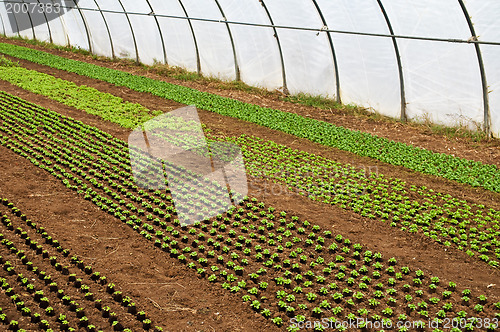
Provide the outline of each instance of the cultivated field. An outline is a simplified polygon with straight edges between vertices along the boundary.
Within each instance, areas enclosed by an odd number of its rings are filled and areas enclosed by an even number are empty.
[[[144,331],[298,331],[304,328],[319,331],[499,331],[500,309],[500,145],[496,140],[475,142],[468,138],[452,139],[429,133],[422,128],[393,122],[378,122],[337,111],[290,103],[276,96],[223,89],[223,83],[182,82],[160,76],[146,68],[3,39],[0,45],[0,238],[0,329],[35,331]],[[195,105],[212,155],[220,148],[237,147],[243,156],[248,193],[231,192],[232,205],[219,211],[221,193],[228,189],[207,178],[198,178],[179,164],[164,162],[161,174],[175,174],[183,180],[173,188],[147,189],[140,184],[155,182],[146,157],[128,144],[129,134],[144,122],[187,105]],[[193,156],[207,157],[193,147],[192,135],[158,135],[174,147],[189,149]],[[138,177],[130,157],[147,171]],[[185,211],[201,218],[190,224]],[[182,127],[186,123],[172,122],[172,129]],[[184,198],[182,207],[177,192]]]

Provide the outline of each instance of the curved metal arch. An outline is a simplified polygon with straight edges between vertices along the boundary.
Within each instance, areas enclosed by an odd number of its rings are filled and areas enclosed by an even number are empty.
[[[35,40],[37,40],[35,32],[35,28],[33,22],[30,12],[29,8],[28,6],[27,14],[31,24],[31,27],[34,41]],[[24,0],[22,0],[22,4],[25,4]],[[29,4],[28,2],[27,4]]]
[[[185,14],[192,33],[193,39],[195,46],[196,55],[197,59],[197,73],[200,74],[201,72],[201,62],[200,58],[199,49],[196,36],[194,30],[191,20],[183,3],[182,0],[178,0],[179,3],[182,9]]]
[[[137,43],[134,31],[128,13],[122,3],[121,0],[118,0],[119,3],[123,10],[123,14],[124,14],[129,24],[130,29],[131,31],[134,44],[134,46],[136,53],[136,62],[139,63],[140,61]]]
[[[265,0],[259,0],[265,11],[269,19],[272,26],[273,26],[274,36],[276,39],[280,55],[281,63],[282,67],[283,85],[283,93],[288,94],[289,94],[289,92],[287,86],[286,72],[285,67],[283,53],[278,33],[271,15],[264,1]]]
[[[1,14],[0,17],[0,18],[2,26],[3,32],[3,34],[6,38],[6,30],[4,20]]]
[[[236,81],[240,81],[241,80],[240,73],[239,62],[238,62],[236,49],[232,32],[229,23],[226,22],[225,24],[227,28],[231,43],[233,51],[235,66]],[[227,21],[227,19],[221,5],[220,4],[218,0],[214,0],[218,7],[225,21]]]
[[[341,104],[340,85],[340,81],[337,58],[333,41],[333,39],[330,32],[327,32],[327,37],[329,41],[331,51],[333,59],[333,63],[334,67],[336,83],[336,99],[337,103]],[[312,0],[313,3],[316,8],[321,19],[324,27],[327,27],[328,25],[321,9],[319,5],[316,0]]]
[[[17,34],[19,38],[22,38],[20,34],[20,30],[19,25],[17,21],[17,19],[15,15],[16,14],[12,14],[12,16],[14,19],[16,26],[17,30]]]
[[[407,120],[406,109],[406,97],[404,77],[404,73],[398,43],[396,37],[392,37],[391,38],[393,42],[398,67],[400,84],[400,93],[401,105],[400,120],[404,122],[408,121]],[[395,35],[391,22],[387,13],[383,5],[381,0],[376,0],[381,10],[387,24],[390,34],[393,36]]]
[[[163,58],[164,64],[166,64],[168,65],[166,49],[166,45],[165,44],[162,30],[158,20],[158,18],[155,14],[153,7],[151,5],[149,0],[145,0],[148,5],[151,11],[151,14],[154,18],[159,32],[162,45],[163,54]]]
[[[479,43],[474,43],[475,50],[477,55],[481,78],[482,83],[483,97],[483,105],[484,109],[483,120],[484,131],[489,137],[491,134],[491,116],[489,106],[489,102],[488,87],[484,63]],[[463,0],[458,0],[466,20],[473,39],[477,41],[477,37],[473,23]]]
[[[82,11],[78,5],[77,1],[73,1],[73,2],[75,5],[75,7],[78,11],[80,15],[84,25],[87,37],[87,39],[89,47],[89,52],[93,54],[91,39],[89,28],[86,20],[84,15]]]
[[[105,25],[110,43],[111,50],[113,59],[117,58],[116,57],[114,49],[114,46],[110,31],[109,26],[103,12],[102,11],[97,1],[98,0],[94,0],[94,2],[100,13]]]
[[[66,39],[66,45],[64,46],[71,47],[71,41],[69,35],[69,31],[67,28],[63,15],[59,15],[58,18],[59,19],[64,30],[64,35]],[[54,0],[50,0],[52,1]]]
[[[49,34],[49,40],[51,44],[53,40],[52,37],[52,33],[50,28],[49,21],[46,14],[44,10],[42,11],[45,18]],[[40,0],[37,0],[37,3],[39,3],[41,7],[42,6],[42,2],[41,4]]]

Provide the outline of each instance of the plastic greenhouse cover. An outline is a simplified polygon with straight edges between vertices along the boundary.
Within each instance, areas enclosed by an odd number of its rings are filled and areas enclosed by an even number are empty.
[[[104,20],[102,13],[93,10],[99,9],[94,0],[80,0],[78,4],[79,7],[87,9],[88,10],[81,10],[84,16],[91,36],[92,50],[95,54],[109,57],[113,57],[112,45],[112,41],[109,37],[109,33]]]
[[[400,96],[400,83],[394,46],[390,38],[377,38],[362,36],[334,34],[333,39],[337,56],[342,102],[347,103],[352,103],[376,110],[383,110],[386,115],[394,117],[399,117],[401,111]],[[354,0],[322,0],[318,2],[324,13],[326,21],[331,29],[377,33],[389,33],[388,27],[381,10],[376,1]]]
[[[236,75],[235,70],[234,56],[227,28],[224,24],[210,22],[192,21],[193,28],[196,34],[200,55],[201,72],[208,76],[215,76],[229,80],[234,80]],[[199,0],[182,0],[189,17],[204,18],[218,20],[222,20],[223,16],[214,1],[204,1],[202,7]]]
[[[172,66],[178,66],[193,71],[197,71],[197,56],[194,39],[188,21],[184,19],[167,18],[159,16],[158,19],[160,26],[163,32],[163,36],[165,43],[167,58],[167,63]],[[155,13],[159,15],[167,15],[185,17],[185,14],[178,0],[150,0],[150,3]]]
[[[136,59],[137,55],[135,47],[136,42],[126,15],[117,13],[103,12],[108,25],[114,46],[115,56],[123,58]],[[123,8],[118,0],[107,0],[105,1],[98,1],[101,10],[105,10],[123,12]]]
[[[129,17],[135,37],[139,54],[139,61],[145,64],[151,65],[157,62],[163,63],[164,57],[160,35],[160,31],[153,15],[147,15],[152,12],[152,10],[145,1],[139,2],[132,0],[121,0],[124,7],[127,12],[139,13],[144,15],[129,14]]]
[[[473,128],[484,125],[485,108],[491,115],[491,131],[500,138],[500,47],[496,45],[475,45],[471,43],[456,43],[453,39],[468,41],[472,35],[466,16],[470,17],[479,40],[500,43],[500,3],[496,0],[464,0],[467,13],[460,6],[461,0],[410,0],[400,1],[378,0],[291,0],[286,2],[275,0],[251,1],[223,0],[68,0],[65,5],[72,6],[77,3],[80,10],[72,9],[57,19],[47,14],[48,24],[29,25],[39,19],[25,13],[9,14],[6,9],[6,0],[0,0],[1,32],[9,36],[19,36],[86,48],[99,55],[124,57],[150,64],[157,61],[229,80],[236,80],[239,69],[240,79],[248,84],[269,89],[281,89],[285,83],[290,93],[304,93],[334,97],[339,89],[342,101],[367,107],[389,116],[399,118],[402,104],[409,118],[429,120],[447,125],[466,124]],[[397,36],[443,38],[443,42],[390,37],[390,25]],[[269,24],[316,29],[312,31],[255,26],[250,24]],[[481,68],[477,48],[481,54],[486,77],[481,77]],[[58,3],[62,0],[30,0],[39,3]],[[378,33],[386,36],[363,36],[355,33]],[[485,83],[488,89],[488,104],[484,105]],[[399,67],[396,49],[400,54],[401,67]],[[321,28],[336,30],[328,34]],[[346,30],[355,34],[339,33]],[[192,18],[214,20],[209,22]],[[401,94],[404,87],[404,100]]]
[[[403,65],[406,91],[407,113],[409,118],[423,119],[427,118],[434,122],[444,124],[456,124],[471,122],[483,123],[482,86],[477,56],[473,45],[448,43],[438,43],[429,41],[411,40],[399,40]],[[430,0],[404,2],[385,1],[386,9],[390,17],[396,34],[449,38],[467,39],[471,36],[463,13],[455,0],[443,0],[438,2]],[[447,15],[441,15],[445,11]]]
[[[316,95],[322,95],[328,97],[334,97],[336,89],[335,86],[335,74],[333,67],[332,55],[326,34],[309,31],[286,30],[282,29],[277,32],[282,48],[287,78],[287,87],[291,94],[296,94],[301,92]],[[265,2],[275,24],[294,26],[299,22],[304,26],[321,29],[323,25],[318,12],[314,6],[312,1],[292,0],[287,1],[287,5],[283,7],[283,1],[271,0]],[[303,84],[306,77],[309,84]]]
[[[15,21],[12,25],[9,19],[9,15],[7,11],[7,9],[5,5],[0,5],[0,16],[2,20],[2,25],[3,33],[8,36],[16,36],[17,34],[18,33],[14,32],[15,26]]]
[[[34,13],[31,15],[31,19],[36,22],[34,25],[35,35],[38,40],[43,41],[50,42],[51,39],[49,27],[47,22],[48,20],[57,18],[59,14],[53,13],[55,14],[49,14],[42,12]],[[39,0],[39,3],[46,4],[50,2],[49,0]]]
[[[259,27],[254,27],[239,25],[233,25],[231,28],[236,48],[237,57],[242,81],[247,82],[251,85],[271,89],[276,89],[283,86],[283,76],[279,51],[274,36],[273,28]],[[261,4],[255,1],[218,0],[225,13],[227,20],[232,21],[247,22],[259,24],[270,24],[269,19],[263,10]]]
[[[489,105],[492,122],[491,127],[493,133],[500,137],[500,47],[496,46],[483,45],[481,48],[487,78],[489,93]],[[474,23],[474,27],[481,40],[485,40],[500,41],[500,2],[493,0],[488,1],[480,0],[468,0],[467,5],[468,9]]]
[[[65,24],[61,18],[64,14],[61,15],[61,13],[67,12],[62,6],[66,4],[61,1],[55,1],[45,0],[40,2],[49,7],[44,7],[48,21],[47,28],[50,32],[49,38],[51,38],[53,43],[61,45],[67,45],[70,41],[67,34],[72,33]],[[40,36],[36,34],[37,39],[42,40],[46,37],[44,35]],[[56,4],[61,7],[57,8]],[[37,32],[37,28],[35,28],[35,32]],[[49,10],[52,13],[48,13]],[[74,33],[78,33],[77,31]],[[41,27],[42,25],[38,26]]]
[[[14,20],[15,22],[16,27],[20,36],[24,38],[28,38],[32,39],[35,37],[34,34],[34,30],[31,25],[30,21],[30,17],[27,12],[23,12],[23,10],[17,10],[15,6],[13,8],[9,14],[9,18],[10,20]]]
[[[61,17],[66,27],[66,31],[70,32],[72,33],[68,33],[69,44],[73,45],[73,46],[85,49],[89,49],[89,40],[88,35],[87,28],[80,12],[76,8],[76,5],[74,1],[66,0],[64,2],[65,6],[75,9],[65,9],[66,13]]]

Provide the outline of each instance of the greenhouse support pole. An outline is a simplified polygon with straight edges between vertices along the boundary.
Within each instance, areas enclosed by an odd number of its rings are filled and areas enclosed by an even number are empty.
[[[12,16],[14,19],[16,26],[17,30],[17,34],[19,38],[22,38],[20,34],[19,24],[18,24],[16,15],[14,14],[12,14]],[[3,1],[1,2],[5,2],[7,1]]]
[[[100,13],[105,25],[110,43],[111,50],[112,54],[112,58],[114,59],[116,58],[114,48],[114,46],[110,31],[107,21],[97,1],[98,0],[94,0],[95,5],[96,3],[97,8]]]
[[[484,109],[483,118],[483,129],[488,138],[491,134],[491,116],[489,106],[489,101],[488,86],[487,81],[482,54],[479,43],[474,43],[475,50],[477,55],[481,78],[482,83],[483,97],[483,105]],[[463,12],[472,36],[472,40],[477,40],[477,37],[473,23],[463,0],[458,0],[459,3]]]
[[[196,36],[194,30],[191,20],[183,3],[182,4],[182,0],[178,0],[179,3],[182,8],[183,12],[184,12],[189,25],[192,33],[193,39],[195,46],[196,55],[197,61],[197,73],[200,74],[201,74],[201,62],[200,58],[199,49]]]
[[[407,121],[406,106],[406,102],[404,77],[404,73],[402,65],[402,62],[399,49],[398,44],[396,37],[392,37],[393,44],[398,67],[400,84],[400,94],[401,104],[400,119],[403,123]],[[381,10],[387,24],[390,34],[393,36],[395,35],[391,22],[387,13],[383,5],[381,0],[376,0]]]
[[[235,66],[235,71],[236,81],[240,81],[240,71],[235,44],[231,29],[229,24],[226,22],[226,25],[230,39],[232,47],[234,60]],[[228,21],[223,10],[218,0],[214,0],[217,5],[223,17],[224,21]]]
[[[31,24],[31,28],[33,37],[34,40],[38,40],[36,38],[35,29],[32,18],[30,14],[29,6],[26,14],[28,15],[29,20]],[[27,3],[23,1],[25,0],[22,0],[22,4],[24,5],[25,4],[30,4],[29,2]]]
[[[274,32],[274,36],[276,39],[279,51],[281,61],[283,80],[283,93],[288,94],[289,94],[287,83],[285,66],[283,53],[278,33],[271,15],[264,1],[265,0],[259,0],[267,15],[270,21],[270,23]]]
[[[168,65],[166,49],[166,45],[165,44],[163,35],[161,27],[159,23],[158,18],[155,14],[153,7],[151,5],[149,0],[145,0],[148,5],[151,11],[151,15],[154,17],[159,33],[162,45],[163,54],[163,58],[164,64]]]
[[[329,42],[333,60],[335,74],[336,84],[336,102],[340,104],[341,103],[340,86],[340,80],[338,67],[338,63],[334,46],[332,37],[330,32],[326,32]],[[322,21],[324,27],[328,27],[328,25],[321,9],[316,0],[312,0],[314,5],[316,8],[319,14]]]
[[[49,21],[45,12],[46,11],[42,11],[45,18],[49,34],[49,40],[51,44],[53,41],[51,29],[49,23]],[[37,1],[40,5],[41,7],[42,5],[42,3],[38,0]]]
[[[88,25],[83,13],[79,7],[77,1],[74,0],[75,7],[78,11],[83,22],[85,29],[89,46],[89,52],[92,53],[93,53],[93,51],[92,42]]]
[[[3,34],[2,32],[3,36],[7,37],[6,32],[6,30],[4,20],[2,16],[0,14],[0,19],[2,24]]]
[[[123,5],[122,1],[120,0],[118,0],[119,3],[123,10],[123,14],[124,14],[127,20],[131,31],[134,44],[134,46],[136,53],[136,63],[140,63],[140,59],[138,49],[137,43],[134,31],[128,13]]]

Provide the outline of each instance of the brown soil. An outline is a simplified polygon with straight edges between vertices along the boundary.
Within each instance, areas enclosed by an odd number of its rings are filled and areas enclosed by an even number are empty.
[[[491,284],[495,284],[500,277],[499,271],[491,269],[460,251],[447,249],[423,235],[408,234],[383,223],[373,221],[335,206],[328,206],[291,193],[283,195],[271,195],[268,189],[273,184],[261,182],[257,179],[252,179],[253,188],[250,193],[268,204],[293,213],[334,231],[383,253],[385,257],[395,257],[411,266],[418,266],[432,274],[436,274],[445,279],[456,281],[462,285],[500,296],[500,286],[486,288]],[[424,175],[398,167],[391,166],[352,154],[319,145],[311,142],[235,119],[221,116],[210,112],[200,111],[200,119],[211,128],[224,132],[228,135],[239,135],[250,132],[256,136],[285,144],[291,147],[322,155],[337,161],[359,166],[366,165],[378,167],[378,172],[404,179],[413,184],[420,185],[477,203],[481,203],[496,209],[500,208],[500,195],[495,193],[473,188],[435,177]],[[98,117],[52,101],[45,97],[34,94],[0,81],[0,89],[16,95],[24,99],[97,127],[125,141],[130,131],[109,122],[101,121]],[[149,108],[167,111],[183,105],[173,103],[167,104],[163,99],[150,96],[146,98],[140,93],[75,75],[58,72],[67,78],[79,83],[98,88],[102,91],[112,93],[130,101],[139,102]],[[463,270],[478,272],[464,275]],[[435,257],[441,257],[437,262]]]
[[[0,196],[6,197],[33,219],[40,223],[66,247],[87,261],[118,285],[155,319],[155,323],[171,331],[270,331],[277,329],[259,314],[253,314],[241,300],[241,296],[231,294],[199,278],[176,260],[171,260],[162,252],[154,248],[117,219],[102,212],[94,205],[81,199],[59,182],[9,150],[1,147],[0,163]],[[386,257],[396,257],[401,264],[424,270],[429,275],[438,275],[443,282],[455,281],[460,289],[469,288],[478,293],[500,300],[500,286],[496,285],[500,279],[500,272],[495,270],[457,250],[447,249],[422,235],[406,233],[334,206],[328,206],[297,195],[268,195],[261,189],[270,183],[252,179],[255,186],[250,193],[268,204],[297,215],[314,223],[381,253]],[[500,210],[500,194],[473,188],[436,177],[424,175],[316,144],[245,122],[200,110],[200,119],[211,128],[229,135],[248,133],[302,150],[318,154],[343,163],[349,163],[358,167],[377,166],[379,172],[442,192]],[[183,105],[76,75],[25,62],[21,62],[24,66],[111,93],[131,102],[138,102],[151,109],[169,111]],[[6,91],[22,98],[99,128],[123,140],[127,138],[129,131],[95,117],[0,81],[0,90]],[[425,147],[438,151],[450,144],[466,157],[498,165],[492,149],[485,144],[478,148],[478,153],[465,151],[472,148],[472,143],[448,142],[441,137],[430,136]],[[401,137],[389,128],[397,124],[377,123],[371,124],[366,120],[344,116],[352,126],[372,126],[382,136],[394,133],[391,139],[398,140],[408,136],[408,127],[400,124],[402,132]],[[286,103],[284,110],[305,112],[313,109]],[[260,104],[277,108],[281,101],[264,99]],[[98,63],[129,70],[138,68],[110,63]],[[265,97],[247,96],[246,102]],[[79,55],[63,52],[66,56],[84,58]],[[428,136],[415,133],[420,139]]]
[[[252,313],[242,301],[240,296],[234,295],[197,277],[195,272],[187,269],[176,260],[171,260],[162,252],[154,247],[117,219],[102,212],[93,204],[82,199],[45,172],[35,167],[27,160],[2,147],[0,157],[0,196],[8,199],[33,220],[41,225],[66,248],[83,259],[105,275],[136,302],[137,306],[148,313],[156,324],[169,331],[272,331],[277,329],[260,315]]]
[[[220,83],[201,83],[189,81],[182,81],[159,75],[152,70],[123,61],[96,60],[91,57],[76,53],[45,48],[28,44],[24,42],[0,38],[1,42],[10,43],[40,50],[61,56],[102,66],[120,70],[200,90],[258,105],[273,108],[332,123],[349,129],[367,132],[396,141],[424,148],[435,152],[444,153],[467,159],[479,161],[488,164],[493,164],[500,167],[500,139],[494,139],[487,141],[475,142],[467,138],[448,138],[444,136],[432,133],[427,127],[411,124],[405,124],[393,121],[377,120],[363,116],[354,116],[339,110],[325,110],[301,105],[280,100],[281,95],[277,93],[266,95],[251,94],[243,91],[222,89]]]
[[[395,166],[334,148],[324,146],[313,142],[237,119],[202,110],[199,110],[200,120],[210,128],[229,136],[238,136],[249,133],[260,138],[282,144],[292,148],[323,156],[341,163],[350,164],[358,168],[371,169],[388,176],[401,179],[418,186],[426,186],[440,192],[447,193],[455,197],[479,204],[483,204],[496,209],[500,209],[500,194],[479,188],[475,188],[436,176],[422,174],[405,168],[401,166]],[[152,110],[160,110],[167,112],[177,108],[186,106],[175,102],[108,83],[71,73],[39,65],[26,61],[19,61],[24,67],[46,73],[59,78],[95,88],[102,92],[106,92],[120,97],[127,101],[141,104]],[[39,95],[33,94],[4,81],[0,81],[0,89],[13,94],[47,108],[56,110],[60,113],[85,122],[126,141],[130,131],[120,127],[113,123],[101,120],[100,118],[61,104]]]

